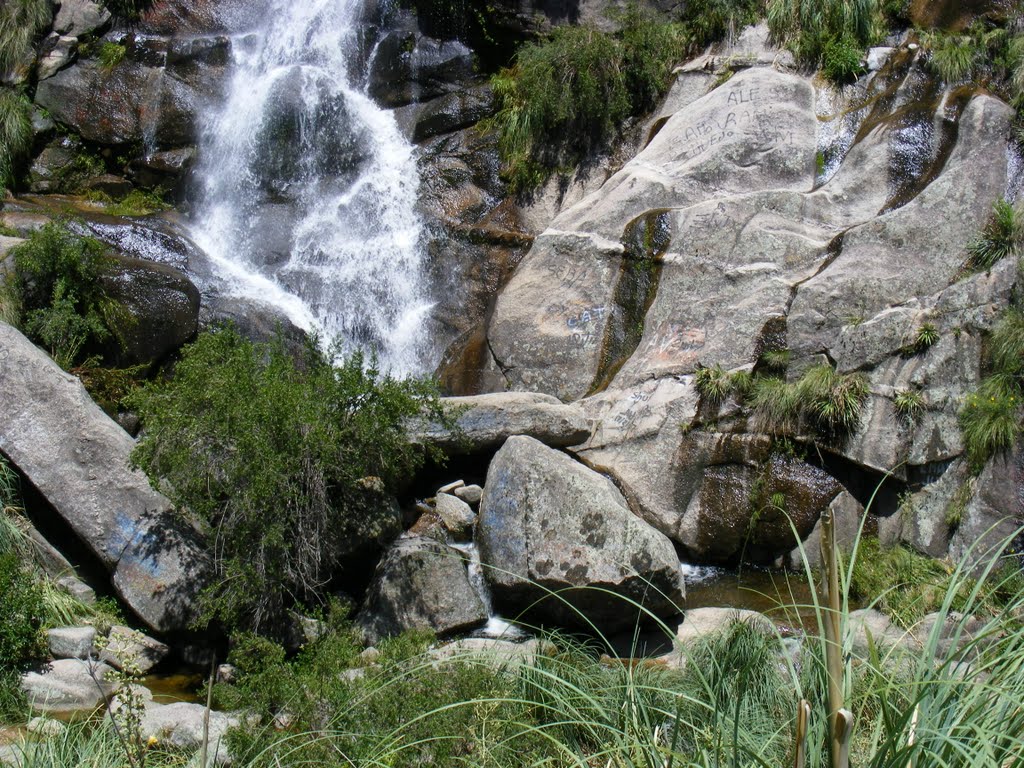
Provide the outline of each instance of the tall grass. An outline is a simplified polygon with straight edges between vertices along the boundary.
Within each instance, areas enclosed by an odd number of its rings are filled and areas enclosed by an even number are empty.
[[[0,7],[0,74],[9,73],[22,63],[28,54],[37,34],[49,23],[52,17],[52,3],[48,0],[6,0]]]
[[[791,48],[799,61],[809,66],[818,66],[825,63],[826,57],[833,59],[832,66],[837,74],[844,77],[850,74],[848,63],[840,66],[839,57],[847,57],[847,51],[853,49],[862,51],[869,43],[880,12],[877,0],[768,0],[767,17],[770,30],[775,39]]]
[[[31,146],[33,135],[31,120],[31,103],[20,91],[0,86],[0,188],[13,186],[15,182],[15,174],[19,163]]]
[[[982,271],[990,269],[999,261],[1008,256],[1015,255],[1024,241],[1024,221],[1012,204],[1005,200],[999,200],[994,204],[992,214],[978,237],[968,245],[968,259],[965,266],[971,271]]]

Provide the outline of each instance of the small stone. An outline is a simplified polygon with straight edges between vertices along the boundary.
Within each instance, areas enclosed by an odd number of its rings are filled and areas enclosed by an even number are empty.
[[[76,577],[68,575],[57,580],[57,585],[64,591],[81,602],[87,605],[95,605],[96,601],[95,591],[86,584]]]
[[[361,662],[365,665],[371,665],[377,663],[381,655],[379,650],[375,646],[370,646],[360,653],[359,657]]]
[[[109,634],[106,646],[100,655],[100,660],[122,671],[128,666],[135,667],[140,674],[146,674],[170,652],[168,646],[131,628],[123,626],[114,626]]]
[[[467,503],[447,493],[437,495],[435,507],[446,529],[457,537],[465,537],[469,536],[476,521],[476,515]]]
[[[44,739],[60,737],[66,729],[66,725],[60,721],[44,717],[35,717],[27,724],[27,731]]]
[[[483,489],[477,484],[461,487],[455,490],[454,495],[471,506],[475,506],[479,504],[482,497]]]
[[[95,627],[59,627],[47,631],[48,648],[51,656],[56,659],[88,659],[93,652],[96,633]]]
[[[444,494],[448,494],[452,493],[455,489],[463,487],[465,485],[464,481],[460,479],[444,486],[437,490],[438,495]]]

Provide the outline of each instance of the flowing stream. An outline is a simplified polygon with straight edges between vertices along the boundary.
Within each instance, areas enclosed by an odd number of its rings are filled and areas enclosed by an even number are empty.
[[[418,176],[413,151],[389,112],[379,109],[365,93],[360,68],[362,0],[271,0],[261,30],[232,40],[233,74],[223,106],[205,126],[199,171],[201,194],[192,236],[213,262],[221,293],[273,305],[299,327],[319,333],[325,342],[337,339],[346,353],[358,347],[376,351],[382,368],[400,376],[425,370],[428,355],[424,322],[432,305],[423,295],[423,228],[416,210]]]

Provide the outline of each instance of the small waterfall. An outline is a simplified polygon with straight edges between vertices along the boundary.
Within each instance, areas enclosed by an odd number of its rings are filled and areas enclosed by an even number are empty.
[[[199,171],[201,194],[193,227],[193,239],[211,257],[221,292],[272,304],[301,328],[319,332],[325,341],[340,340],[346,353],[358,347],[376,351],[381,368],[400,376],[423,371],[429,362],[423,322],[432,305],[422,296],[423,227],[415,210],[419,180],[412,147],[404,138],[390,113],[379,109],[365,93],[358,65],[363,0],[270,0],[262,30],[234,38],[232,48],[234,74],[223,106],[204,128]]]
[[[474,634],[484,637],[518,641],[528,637],[528,633],[496,614],[494,610],[492,597],[483,572],[483,567],[478,548],[474,542],[467,543],[455,543],[449,544],[466,557],[468,574],[470,582],[480,598],[488,615],[488,623]]]

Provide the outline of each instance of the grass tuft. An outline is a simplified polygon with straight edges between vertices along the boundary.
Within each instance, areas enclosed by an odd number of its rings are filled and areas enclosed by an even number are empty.
[[[716,407],[723,402],[733,389],[730,375],[718,364],[711,367],[702,366],[697,369],[694,380],[698,392],[705,403],[712,407]]]
[[[965,265],[966,270],[977,272],[988,270],[1005,257],[1016,254],[1024,239],[1024,221],[1013,205],[1005,200],[999,200],[994,204],[992,215],[977,238],[968,245],[968,258]]]
[[[31,103],[22,93],[13,89],[0,86],[0,188],[11,187],[15,184],[16,170],[31,146],[33,138],[31,119]]]
[[[921,393],[915,390],[900,390],[895,393],[893,399],[893,405],[896,412],[906,424],[913,424],[919,421],[925,410],[924,403],[924,399]]]

